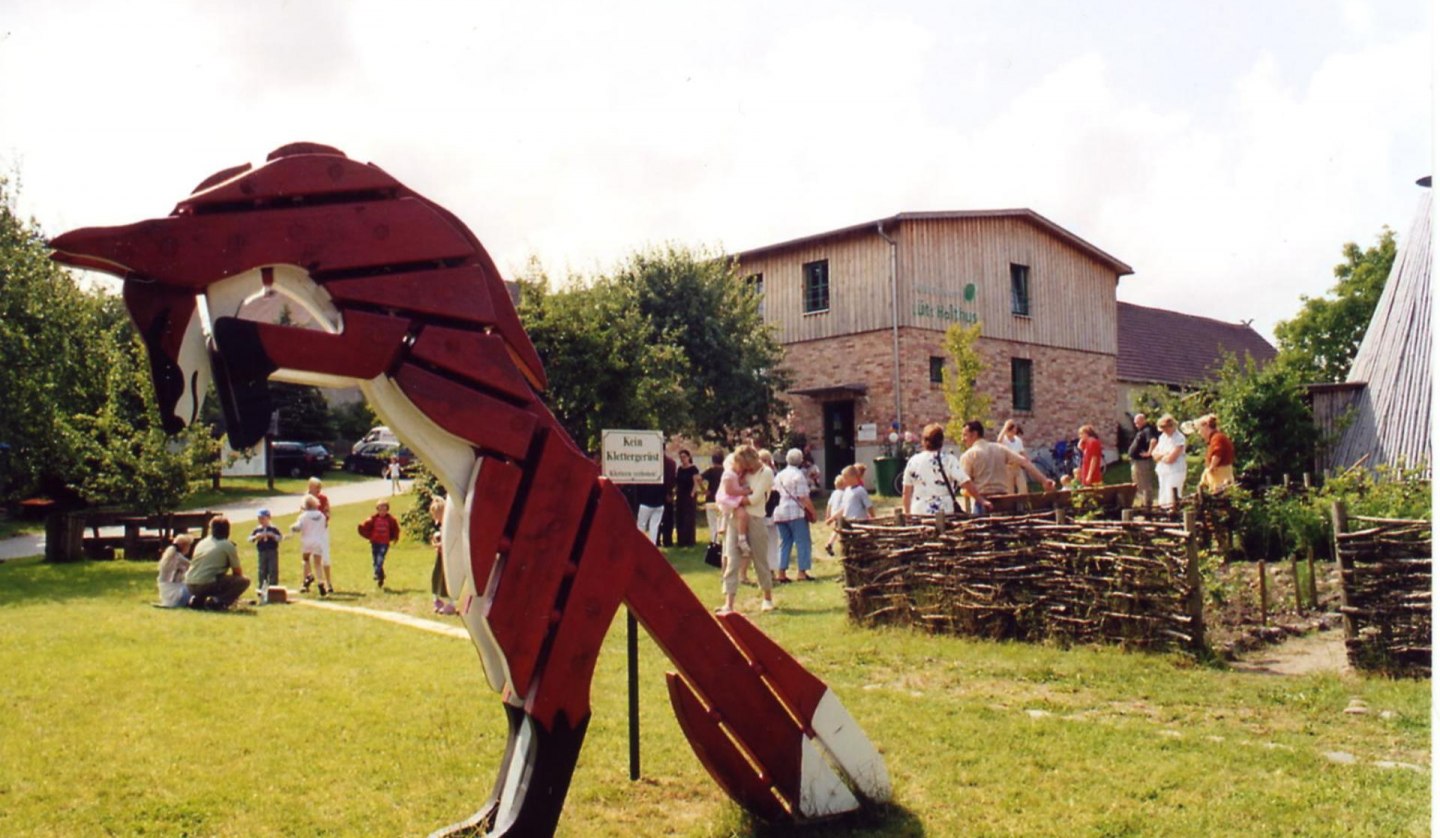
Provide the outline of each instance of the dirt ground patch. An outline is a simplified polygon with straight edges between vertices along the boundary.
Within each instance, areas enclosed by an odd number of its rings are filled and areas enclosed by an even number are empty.
[[[1318,671],[1342,671],[1346,665],[1342,625],[1338,572],[1331,563],[1316,562],[1317,607],[1310,606],[1303,562],[1300,566],[1301,604],[1295,600],[1296,579],[1288,562],[1270,562],[1263,567],[1266,575],[1266,607],[1262,612],[1260,590],[1260,563],[1234,562],[1220,565],[1208,581],[1205,620],[1207,639],[1215,653],[1226,660],[1244,664],[1237,668],[1254,668],[1291,674]]]

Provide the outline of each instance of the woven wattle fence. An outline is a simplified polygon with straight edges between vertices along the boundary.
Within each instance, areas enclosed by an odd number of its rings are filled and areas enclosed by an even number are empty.
[[[1353,667],[1397,676],[1430,677],[1431,673],[1432,636],[1431,615],[1432,539],[1430,521],[1374,518],[1347,515],[1343,504],[1337,503],[1332,507],[1335,552],[1341,568],[1342,594],[1341,612],[1345,621],[1347,658]]]
[[[935,632],[1000,639],[1124,644],[1147,649],[1177,647],[1200,649],[1205,643],[1197,552],[1191,531],[1183,525],[1149,522],[1093,521],[1064,522],[1064,512],[949,520],[903,517],[848,524],[842,532],[846,589],[850,618],[863,625],[911,625]]]

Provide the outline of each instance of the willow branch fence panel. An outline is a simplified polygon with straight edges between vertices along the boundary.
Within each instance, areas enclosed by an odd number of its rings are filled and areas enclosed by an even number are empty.
[[[1053,640],[1069,643],[1118,643],[1145,649],[1182,648],[1197,650],[1204,647],[1203,597],[1193,527],[1162,522],[1102,521],[1069,521],[1062,511],[1023,515],[925,519],[897,514],[894,518],[847,524],[841,533],[845,554],[843,565],[850,618],[861,625],[911,625],[933,632],[998,639]]]
[[[1431,586],[1433,556],[1431,521],[1348,516],[1343,503],[1336,502],[1332,507],[1335,554],[1341,567],[1342,613],[1345,625],[1347,656],[1352,667],[1399,676],[1430,677],[1432,668]]]

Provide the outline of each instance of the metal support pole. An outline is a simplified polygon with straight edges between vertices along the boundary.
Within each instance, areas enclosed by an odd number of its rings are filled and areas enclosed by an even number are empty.
[[[627,676],[629,699],[629,756],[630,778],[633,781],[640,779],[639,701],[638,692],[638,626],[634,613],[627,606]]]

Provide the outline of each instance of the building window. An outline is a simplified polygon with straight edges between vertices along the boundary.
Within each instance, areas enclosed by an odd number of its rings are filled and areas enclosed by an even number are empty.
[[[764,279],[762,273],[756,273],[746,276],[743,281],[745,285],[757,298],[757,309],[762,318],[764,315]]]
[[[929,360],[930,382],[936,384],[943,384],[943,374],[945,363],[945,358],[940,356],[930,356]]]
[[[803,264],[804,289],[803,298],[805,314],[815,313],[828,311],[830,307],[830,297],[828,277],[828,259]]]
[[[1029,268],[1025,265],[1010,263],[1012,314],[1029,317],[1031,313],[1029,281]]]
[[[1032,378],[1033,372],[1031,359],[1011,358],[1012,407],[1015,411],[1033,411]]]

